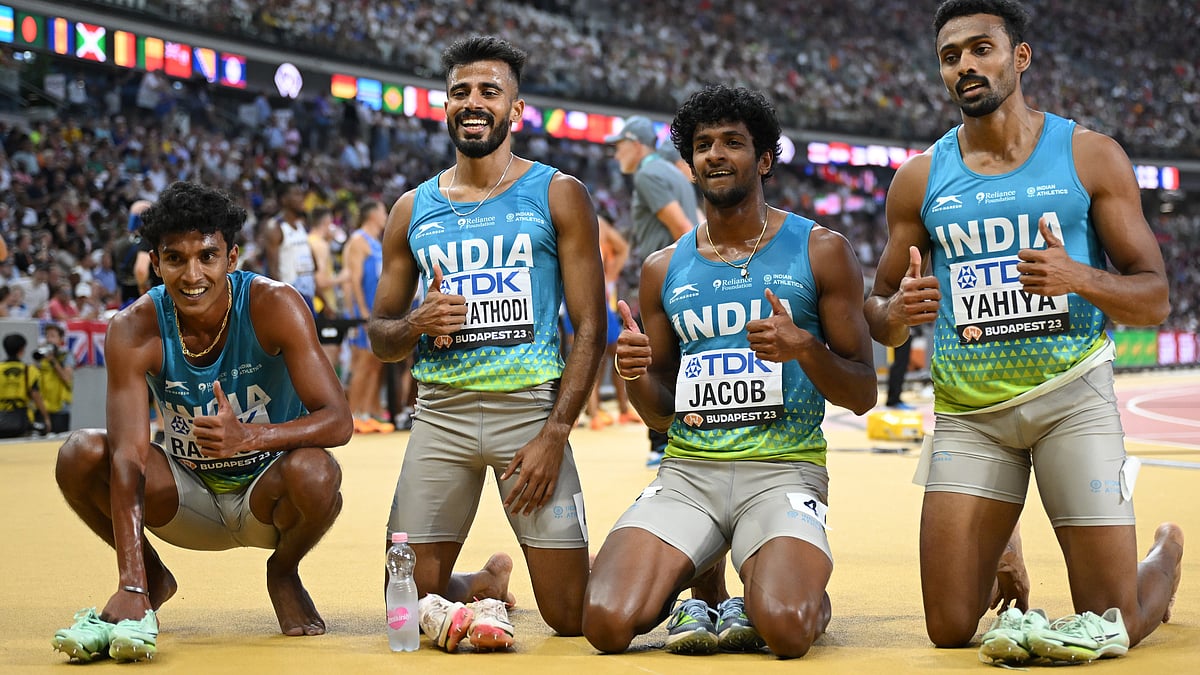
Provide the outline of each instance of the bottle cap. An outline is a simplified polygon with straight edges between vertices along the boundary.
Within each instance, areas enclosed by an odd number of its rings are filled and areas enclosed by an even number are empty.
[[[395,532],[397,533],[392,533],[391,538],[392,543],[408,543],[408,534],[405,532]]]

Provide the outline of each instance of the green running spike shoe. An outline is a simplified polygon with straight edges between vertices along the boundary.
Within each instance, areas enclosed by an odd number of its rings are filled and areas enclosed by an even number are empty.
[[[100,619],[94,607],[78,610],[74,617],[76,622],[70,627],[57,630],[52,640],[53,648],[68,655],[71,659],[86,663],[98,657],[103,657],[107,655],[114,625]]]
[[[152,659],[156,652],[156,641],[158,633],[158,624],[154,610],[146,610],[145,616],[139,620],[126,619],[118,622],[112,629],[109,656],[120,661],[138,661]]]
[[[1031,631],[1049,628],[1049,621],[1042,609],[1034,609],[1022,614],[1016,607],[1008,609],[997,617],[990,630],[982,636],[979,657],[981,662],[996,665],[1016,665],[1026,663],[1033,657],[1028,644],[1028,635]]]
[[[1032,652],[1055,663],[1087,663],[1100,658],[1117,657],[1127,653],[1130,642],[1119,608],[1111,608],[1102,615],[1086,612],[1066,616],[1055,621],[1045,629],[1030,631],[1027,638]]]

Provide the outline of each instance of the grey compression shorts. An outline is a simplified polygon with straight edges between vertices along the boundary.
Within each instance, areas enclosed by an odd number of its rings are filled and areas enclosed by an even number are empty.
[[[705,570],[729,549],[736,570],[765,543],[777,537],[791,537],[810,543],[832,560],[825,527],[828,481],[826,468],[807,462],[717,461],[668,458],[663,460],[656,478],[618,520],[612,530],[630,527],[646,530],[689,557],[698,572]]]
[[[249,498],[258,482],[266,472],[266,468],[245,488],[235,492],[215,494],[191,472],[168,455],[167,460],[174,478],[179,498],[179,507],[174,517],[165,526],[147,529],[163,540],[179,547],[196,550],[223,550],[240,547],[276,548],[280,534],[273,524],[261,523],[250,510]],[[152,445],[155,450],[167,455],[158,445]]]
[[[926,491],[963,493],[1018,504],[1025,503],[1031,469],[1035,476],[1044,507],[1053,526],[1133,525],[1135,521],[1132,501],[1133,475],[1128,466],[1110,362],[1103,362],[1065,386],[1015,406],[998,411],[961,415],[937,414]]]
[[[396,489],[388,525],[389,532],[406,532],[413,543],[464,542],[475,516],[488,467],[493,472],[502,501],[520,478],[515,474],[505,481],[498,480],[517,452],[542,429],[557,398],[556,381],[513,392],[487,392],[467,391],[439,384],[419,384],[411,434]],[[506,510],[506,515],[520,545],[541,548],[562,549],[587,547],[587,538],[581,486],[569,443],[565,448],[553,498],[530,515],[516,515]]]

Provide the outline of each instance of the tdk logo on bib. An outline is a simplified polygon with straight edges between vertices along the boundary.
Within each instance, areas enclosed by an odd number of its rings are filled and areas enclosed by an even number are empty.
[[[955,276],[959,288],[966,289],[974,288],[982,281],[982,285],[989,286],[1019,282],[1021,275],[1016,269],[1019,260],[1014,258],[987,261],[960,264]]]
[[[453,274],[443,278],[441,289],[443,293],[462,295],[466,299],[467,313],[464,327],[451,336],[442,336],[433,342],[436,348],[469,349],[485,346],[510,346],[534,341],[533,292],[531,275],[528,267],[483,269]]]
[[[753,353],[737,350],[708,352],[689,358],[686,368],[690,377],[721,375],[760,374],[770,373],[773,369],[770,364],[755,357]]]
[[[443,278],[442,292],[460,295],[477,295],[519,293],[523,290],[515,281],[521,276],[528,277],[527,271],[517,270],[491,270],[484,272],[475,272]]]

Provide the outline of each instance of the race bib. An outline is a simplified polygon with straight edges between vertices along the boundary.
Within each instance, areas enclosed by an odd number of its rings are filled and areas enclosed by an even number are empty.
[[[441,293],[465,296],[467,312],[464,327],[455,333],[435,338],[434,343],[435,348],[461,350],[489,346],[510,346],[534,341],[533,295],[530,267],[483,269],[446,275],[442,280]]]
[[[827,522],[828,506],[811,494],[795,492],[797,493],[786,493],[791,509],[806,517],[811,517],[824,530],[831,530]]]
[[[960,344],[979,343],[1044,336],[1067,332],[1070,328],[1068,296],[1044,296],[1028,293],[1023,288],[1016,267],[1020,261],[1017,255],[1001,258],[950,264],[950,282],[955,325]]]
[[[783,364],[759,360],[749,348],[707,351],[683,357],[677,379],[675,408],[676,415],[687,426],[701,430],[744,427],[766,424],[780,418],[783,413]]]

